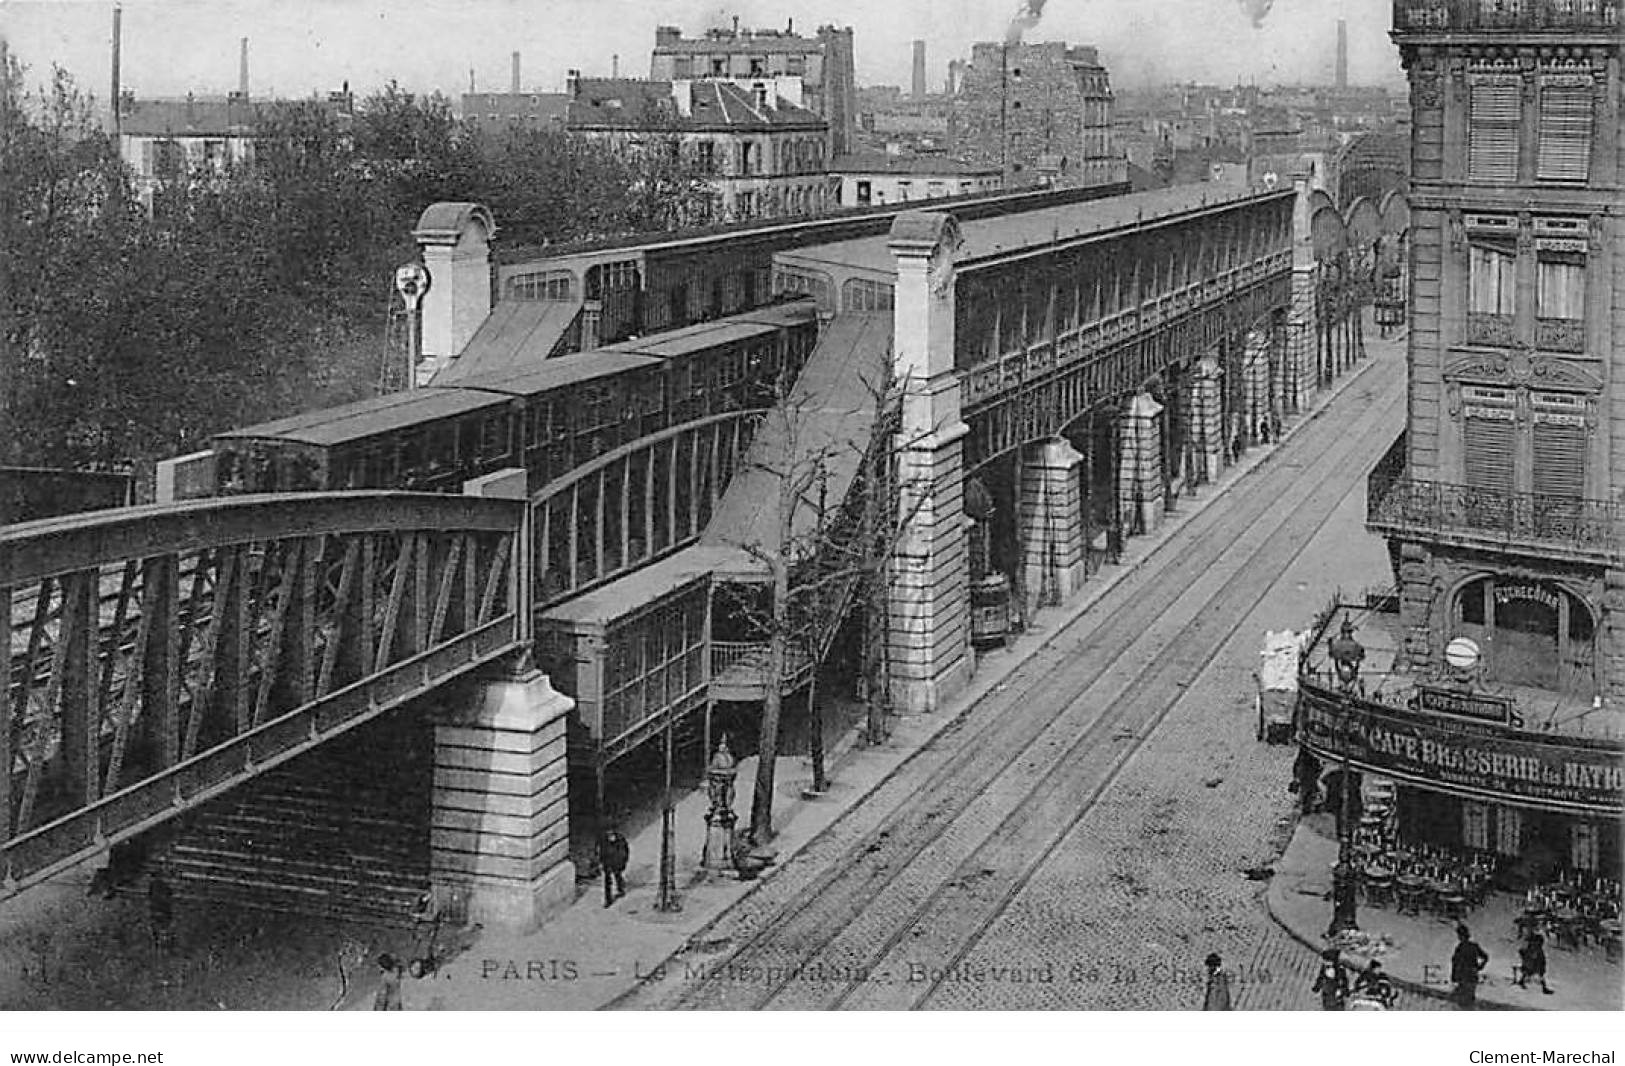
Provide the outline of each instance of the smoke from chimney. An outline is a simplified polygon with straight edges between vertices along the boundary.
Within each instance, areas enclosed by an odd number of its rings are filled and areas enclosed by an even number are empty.
[[[1273,6],[1274,0],[1239,0],[1240,7],[1249,18],[1256,29],[1262,27],[1265,18]]]
[[[1007,30],[1005,41],[1006,45],[1015,45],[1021,43],[1024,33],[1037,25],[1041,19],[1046,0],[1026,0],[1011,21]]]

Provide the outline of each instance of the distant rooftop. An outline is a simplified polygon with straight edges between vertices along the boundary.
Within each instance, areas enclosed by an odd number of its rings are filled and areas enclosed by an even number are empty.
[[[921,175],[972,176],[998,175],[1002,172],[1000,166],[969,163],[941,156],[894,156],[881,153],[852,153],[833,157],[829,168],[832,173],[879,173]]]
[[[567,125],[570,129],[593,130],[635,130],[668,129],[674,132],[716,130],[761,132],[778,129],[813,129],[825,127],[825,120],[810,110],[776,97],[768,106],[759,106],[748,88],[731,82],[708,79],[689,81],[690,112],[682,115],[673,96],[673,82],[632,79],[580,78],[576,83],[575,97],[569,104]]]

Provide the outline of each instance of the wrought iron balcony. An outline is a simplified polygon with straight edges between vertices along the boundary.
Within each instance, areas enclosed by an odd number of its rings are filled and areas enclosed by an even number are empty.
[[[1385,456],[1368,478],[1367,525],[1376,532],[1459,538],[1497,548],[1535,548],[1546,554],[1562,554],[1580,559],[1617,562],[1625,558],[1625,503],[1583,498],[1497,491],[1406,477],[1402,463],[1396,469]]]
[[[1428,33],[1433,32],[1504,32],[1601,33],[1618,31],[1619,25],[1619,0],[1393,0],[1393,25],[1396,32]]]

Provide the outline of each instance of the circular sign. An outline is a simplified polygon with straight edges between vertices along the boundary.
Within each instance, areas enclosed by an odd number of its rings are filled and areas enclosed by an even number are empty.
[[[429,277],[426,270],[418,263],[410,263],[397,269],[395,276],[395,285],[404,300],[410,308],[415,309],[428,285]]]
[[[1480,650],[1476,642],[1468,638],[1459,637],[1451,640],[1445,649],[1445,660],[1453,668],[1460,670],[1469,670],[1479,662]]]

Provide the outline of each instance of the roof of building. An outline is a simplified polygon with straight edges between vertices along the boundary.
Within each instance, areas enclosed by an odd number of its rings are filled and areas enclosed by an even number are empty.
[[[514,371],[545,361],[582,307],[581,301],[530,301],[513,299],[499,302],[478,328],[464,350],[434,376],[434,384],[459,383],[473,376]]]
[[[498,121],[511,121],[533,117],[536,121],[563,122],[567,118],[571,98],[566,93],[470,93],[462,95],[462,115],[467,119],[476,120],[495,115]]]
[[[913,175],[968,176],[1000,175],[1001,167],[967,162],[940,156],[896,156],[879,153],[853,153],[836,156],[831,161],[829,169],[831,173],[876,173]]]
[[[688,132],[710,130],[757,132],[778,129],[823,129],[828,123],[813,111],[777,98],[767,106],[758,106],[751,90],[733,82],[706,79],[689,82],[689,113],[681,114],[672,93],[672,82],[631,79],[581,79],[577,83],[576,95],[569,105],[567,124],[571,130],[608,130]]]
[[[505,399],[486,392],[430,388],[399,392],[336,407],[309,412],[220,434],[215,438],[225,440],[256,439],[275,439],[324,446],[340,444],[505,403]]]
[[[875,413],[875,389],[881,387],[891,351],[893,323],[891,313],[846,313],[833,318],[796,382],[787,401],[768,416],[752,440],[745,466],[730,483],[702,537],[701,545],[734,549],[735,553],[718,571],[729,573],[757,573],[763,566],[742,545],[771,545],[776,537],[777,510],[765,502],[777,499],[781,469],[823,460],[830,508],[836,508],[845,499],[870,440]],[[805,538],[818,516],[805,509],[796,514],[791,529],[792,538]]]
[[[211,98],[207,99],[128,101],[121,104],[119,121],[121,134],[140,136],[218,136],[251,134],[260,121],[267,104],[263,101]]]
[[[564,625],[572,629],[587,627],[606,627],[713,573],[731,557],[732,551],[695,545],[685,549],[545,611],[544,622]]]
[[[960,222],[962,242],[954,260],[961,266],[1012,252],[1100,234],[1154,220],[1263,195],[1248,186],[1206,183],[1150,190],[994,218]],[[777,253],[786,263],[809,262],[894,273],[894,260],[888,248],[889,236],[881,235]],[[930,211],[933,207],[922,203],[920,210]],[[1291,195],[1290,187],[1277,195]]]
[[[820,39],[775,32],[765,33],[748,31],[740,34],[721,33],[697,38],[658,39],[653,50],[655,55],[672,54],[714,54],[721,53],[753,55],[822,53],[825,44]]]
[[[596,350],[591,352],[568,354],[513,369],[490,371],[457,379],[454,383],[459,389],[492,392],[513,396],[536,396],[582,382],[619,375],[627,372],[659,365],[655,358]]]

